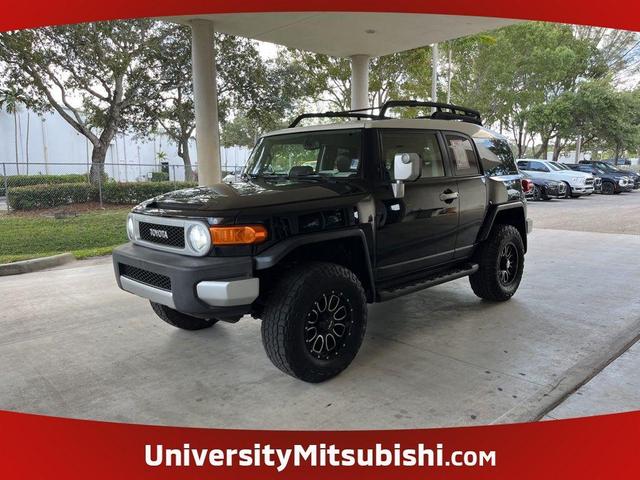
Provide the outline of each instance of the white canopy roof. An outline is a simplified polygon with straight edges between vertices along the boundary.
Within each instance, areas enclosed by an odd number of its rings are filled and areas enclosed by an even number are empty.
[[[515,20],[481,17],[423,14],[338,12],[284,12],[280,13],[244,13],[203,15],[166,18],[172,21],[187,23],[193,19],[213,20],[215,31],[283,45],[293,48],[341,57],[363,54],[371,56],[380,56],[424,46],[513,24]]]

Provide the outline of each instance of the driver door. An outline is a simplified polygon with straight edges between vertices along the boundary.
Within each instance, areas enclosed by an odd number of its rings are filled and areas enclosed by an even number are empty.
[[[436,266],[453,260],[459,213],[458,185],[443,154],[443,141],[440,133],[435,131],[384,129],[380,131],[383,183],[377,191],[376,221],[377,235],[377,261],[376,272],[379,279],[403,275]],[[403,198],[394,198],[391,187],[394,157],[400,153],[414,153],[420,156],[422,163],[421,177],[414,181],[405,183],[405,194]]]

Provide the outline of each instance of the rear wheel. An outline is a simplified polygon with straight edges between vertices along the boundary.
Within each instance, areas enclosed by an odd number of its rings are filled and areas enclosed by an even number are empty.
[[[150,302],[153,310],[163,321],[177,328],[188,330],[198,330],[208,328],[214,325],[218,320],[213,318],[209,319],[203,319],[185,314],[177,311],[169,307],[154,302]]]
[[[480,246],[476,256],[479,266],[478,271],[469,277],[471,287],[477,296],[484,299],[494,301],[505,301],[511,298],[518,288],[522,277],[524,265],[524,245],[519,231],[513,225],[496,225],[492,231],[489,238]]]
[[[314,262],[297,266],[281,279],[267,300],[263,314],[261,328],[263,344],[269,358],[275,366],[285,373],[307,382],[315,383],[324,381],[337,375],[349,366],[360,348],[366,328],[367,310],[365,293],[356,275],[346,268],[335,264]]]

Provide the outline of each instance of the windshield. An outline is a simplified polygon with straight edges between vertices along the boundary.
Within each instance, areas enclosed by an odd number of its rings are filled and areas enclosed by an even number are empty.
[[[251,177],[280,177],[299,178],[303,177],[320,178],[345,178],[359,176],[361,168],[362,129],[353,130],[340,130],[309,132],[263,137],[255,147],[249,159],[245,173]]]
[[[549,162],[548,164],[552,169],[557,171],[564,170],[559,164],[553,162]]]
[[[605,162],[600,162],[592,164],[597,167],[595,168],[599,168],[601,169],[605,172],[613,172],[620,173],[623,171]]]

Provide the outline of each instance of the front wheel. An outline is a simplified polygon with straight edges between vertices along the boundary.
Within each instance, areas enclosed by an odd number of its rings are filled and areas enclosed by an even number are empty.
[[[539,201],[544,199],[544,197],[539,186],[534,184],[533,191],[533,200]]]
[[[615,193],[615,185],[611,182],[602,182],[602,188],[601,190],[603,195],[611,195]]]
[[[564,182],[566,186],[566,189],[565,198],[572,198],[572,192],[571,187],[568,182]]]
[[[360,282],[353,272],[339,265],[328,263],[313,262],[300,265],[291,269],[280,281],[267,299],[262,318],[261,334],[264,347],[269,358],[275,366],[285,373],[307,382],[316,383],[330,379],[346,369],[355,357],[361,345],[366,328],[367,310],[365,293]]]
[[[521,281],[524,265],[524,245],[519,231],[513,225],[496,225],[492,231],[489,238],[480,246],[476,256],[479,266],[478,271],[469,277],[472,289],[477,296],[484,299],[494,301],[506,301],[514,295]]]
[[[169,324],[177,328],[194,331],[208,328],[214,325],[218,320],[213,318],[207,319],[203,319],[185,314],[177,311],[169,307],[154,302],[150,302],[152,308],[156,315]]]

